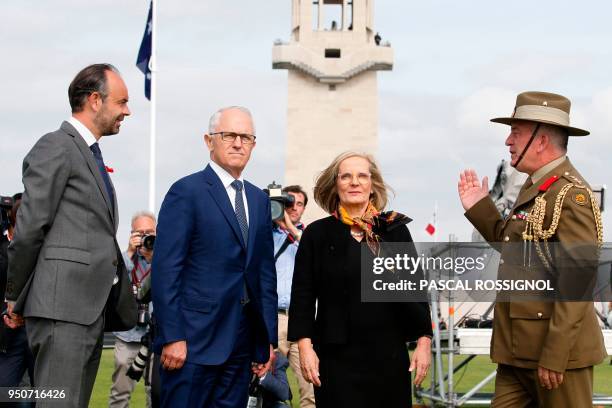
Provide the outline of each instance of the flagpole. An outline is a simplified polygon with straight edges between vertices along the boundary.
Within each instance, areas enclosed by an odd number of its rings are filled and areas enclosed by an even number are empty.
[[[155,213],[155,192],[156,170],[156,72],[157,68],[156,63],[156,33],[155,33],[157,25],[156,20],[156,7],[155,0],[151,0],[151,12],[152,16],[151,23],[151,50],[150,67],[150,104],[150,150],[149,173],[149,211]]]

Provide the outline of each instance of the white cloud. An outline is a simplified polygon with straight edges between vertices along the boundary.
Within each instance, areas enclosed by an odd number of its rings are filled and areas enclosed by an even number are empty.
[[[593,56],[587,52],[557,53],[528,48],[520,52],[503,53],[497,58],[488,63],[475,67],[471,71],[470,75],[477,81],[487,80],[498,85],[521,91],[530,90],[540,90],[544,84],[566,79],[574,76],[587,74],[593,62]]]
[[[478,90],[467,96],[458,104],[457,113],[457,125],[467,131],[474,132],[475,137],[485,137],[489,140],[491,139],[485,134],[491,130],[491,126],[490,118],[511,116],[517,92],[510,89],[490,87],[486,87]]]

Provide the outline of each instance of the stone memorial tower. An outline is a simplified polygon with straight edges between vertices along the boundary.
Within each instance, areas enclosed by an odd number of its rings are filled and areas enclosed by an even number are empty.
[[[288,69],[288,101],[287,118],[285,184],[301,184],[312,198],[312,189],[316,175],[338,154],[347,150],[356,150],[376,154],[378,145],[378,107],[377,70],[391,70],[393,66],[393,51],[388,42],[382,41],[373,24],[373,14],[374,0],[292,0],[291,35],[289,42],[276,41],[273,50],[273,69]],[[312,200],[305,214],[307,222],[325,215]]]

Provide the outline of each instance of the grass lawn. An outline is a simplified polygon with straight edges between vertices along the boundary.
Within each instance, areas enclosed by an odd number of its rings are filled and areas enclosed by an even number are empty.
[[[495,365],[491,363],[488,356],[478,356],[464,368],[455,374],[455,390],[460,393],[464,393],[484,378],[495,369]],[[91,401],[90,407],[108,407],[108,399],[111,383],[111,377],[113,369],[113,349],[108,349],[103,351],[102,359]],[[609,356],[605,362],[595,367],[594,376],[594,393],[612,395],[612,367]],[[137,386],[131,401],[131,407],[145,407],[144,387],[141,379]],[[299,407],[299,394],[296,379],[289,368],[288,375],[294,398],[291,405],[295,408]],[[481,390],[483,392],[493,393],[493,380]],[[456,365],[467,356],[456,356],[455,363]],[[427,386],[430,377],[428,376],[425,386]]]

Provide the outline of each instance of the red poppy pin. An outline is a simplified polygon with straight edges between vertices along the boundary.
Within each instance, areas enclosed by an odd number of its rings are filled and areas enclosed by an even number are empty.
[[[549,178],[540,185],[539,190],[539,191],[544,192],[548,191],[548,190],[554,182],[555,183],[559,178],[559,176],[556,176],[556,175]]]
[[[114,173],[114,169],[108,166],[105,166],[107,173]]]

